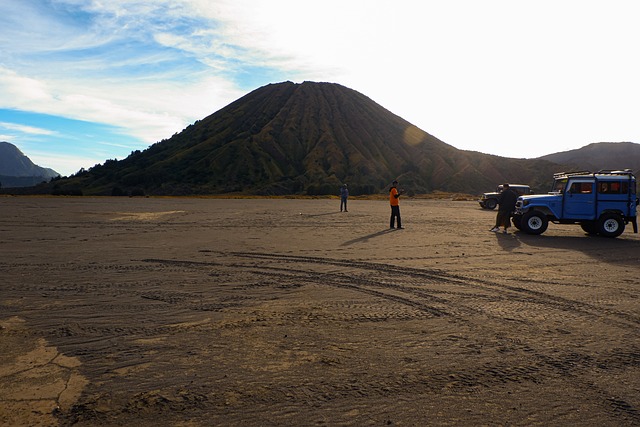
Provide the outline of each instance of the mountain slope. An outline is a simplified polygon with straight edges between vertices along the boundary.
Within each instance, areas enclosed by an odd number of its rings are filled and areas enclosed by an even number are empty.
[[[301,84],[287,82],[265,86],[255,90],[213,114],[189,126],[181,132],[121,161],[108,161],[76,176],[56,182],[57,188],[63,190],[75,189],[85,194],[111,194],[139,189],[148,194],[216,194],[232,192],[250,194],[335,194],[339,185],[348,183],[353,194],[384,192],[392,179],[399,179],[403,187],[413,193],[424,193],[438,190],[456,192],[479,193],[505,181],[525,183],[546,189],[552,173],[558,170],[559,166],[544,160],[509,159],[456,149],[385,109],[364,95],[338,84],[306,82]]]
[[[542,156],[541,159],[549,161],[573,166],[579,168],[593,171],[605,169],[632,169],[636,174],[640,173],[640,144],[628,142],[610,143],[612,142],[601,142],[599,143],[593,143],[579,149]]]
[[[52,169],[40,167],[36,165],[14,145],[10,143],[0,141],[0,183],[5,187],[10,187],[14,186],[18,187],[35,185],[40,182],[49,180],[60,175]]]

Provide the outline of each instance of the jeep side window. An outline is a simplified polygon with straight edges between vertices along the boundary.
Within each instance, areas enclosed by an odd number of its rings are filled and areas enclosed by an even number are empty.
[[[579,193],[584,194],[588,194],[592,193],[593,189],[593,185],[592,183],[584,182],[574,182],[571,186],[569,192],[573,194]]]
[[[574,193],[578,193],[578,187],[579,183],[574,183],[570,186],[569,191],[569,193],[574,194]]]
[[[628,194],[628,182],[612,181],[606,181],[601,183],[599,189],[599,193],[610,194]]]

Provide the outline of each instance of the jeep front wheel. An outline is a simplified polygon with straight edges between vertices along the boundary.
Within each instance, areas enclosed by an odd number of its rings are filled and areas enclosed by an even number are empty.
[[[622,234],[624,230],[625,226],[624,222],[620,216],[620,215],[611,213],[607,214],[603,214],[600,218],[598,222],[598,230],[599,234],[605,237],[616,237]]]
[[[529,234],[539,235],[543,233],[547,229],[548,225],[548,221],[547,217],[542,213],[534,210],[526,213],[522,216],[521,223],[521,229],[525,232]]]
[[[492,210],[496,208],[497,204],[497,200],[492,198],[485,200],[485,208],[488,209]]]

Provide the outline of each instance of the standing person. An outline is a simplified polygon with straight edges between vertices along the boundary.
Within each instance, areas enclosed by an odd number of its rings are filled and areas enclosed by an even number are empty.
[[[341,197],[340,211],[342,212],[344,206],[344,212],[348,212],[347,209],[347,201],[349,194],[349,193],[346,182],[340,189],[340,199]]]
[[[514,210],[519,195],[509,188],[509,184],[505,183],[498,198],[499,209],[496,218],[496,224],[490,231],[496,232],[500,231],[500,225],[504,227],[503,233],[508,233],[508,229],[510,226],[510,220],[511,214]]]
[[[400,195],[404,193],[404,190],[397,190],[398,181],[394,180],[390,189],[389,195],[391,210],[390,224],[390,228],[393,229],[394,227],[395,220],[397,217],[397,229],[404,229],[401,225],[401,219],[399,205],[399,199]]]

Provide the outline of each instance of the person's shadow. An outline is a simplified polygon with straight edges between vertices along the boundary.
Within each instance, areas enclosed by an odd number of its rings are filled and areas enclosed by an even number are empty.
[[[304,216],[311,217],[316,217],[330,215],[334,215],[342,213],[337,211],[335,212],[329,212],[317,214],[307,214]]]
[[[384,229],[386,230],[379,231],[366,236],[361,237],[342,243],[341,246],[348,246],[353,244],[360,243],[364,242],[373,238],[381,236],[395,231],[397,229]]]
[[[500,247],[505,251],[512,251],[520,246],[521,242],[518,234],[512,232],[508,233],[502,233],[501,231],[495,233],[497,242]]]

